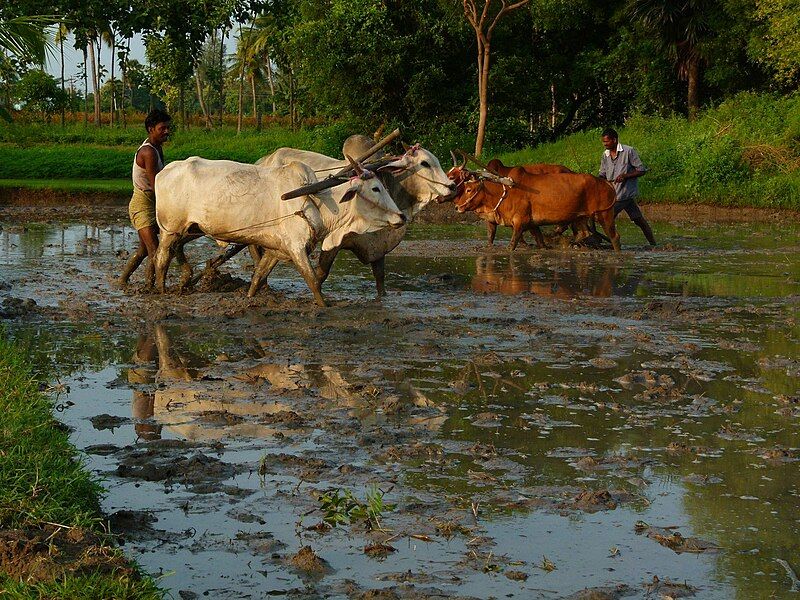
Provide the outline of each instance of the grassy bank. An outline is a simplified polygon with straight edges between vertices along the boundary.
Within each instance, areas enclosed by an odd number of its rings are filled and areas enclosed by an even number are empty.
[[[637,117],[629,120],[624,127],[618,129],[621,142],[636,147],[649,171],[640,181],[641,200],[648,202],[701,203],[723,206],[743,206],[800,209],[800,96],[778,99],[767,96],[742,94],[713,109],[708,110],[693,124],[682,118]],[[520,164],[530,162],[547,162],[560,163],[579,171],[597,173],[601,152],[600,129],[569,136],[554,143],[500,155],[506,164]]]
[[[723,206],[744,206],[800,209],[800,94],[793,97],[741,94],[706,112],[692,124],[683,117],[634,117],[619,129],[622,142],[636,147],[650,172],[640,181],[643,202],[702,203]],[[133,152],[145,135],[141,127],[105,128],[29,124],[0,126],[0,187],[11,187],[10,181],[54,180],[43,187],[79,190],[79,180],[128,180]],[[234,129],[176,131],[166,150],[167,160],[177,160],[197,155],[209,158],[252,162],[282,146],[303,148],[338,157],[343,139],[355,131],[344,123],[292,131],[283,125],[271,125],[260,132],[249,130],[237,136]],[[579,171],[597,172],[600,154],[599,129],[569,136],[553,143],[516,151],[486,150],[484,157],[500,156],[508,165],[530,162],[558,162]],[[416,140],[432,150],[448,165],[450,145],[463,146],[469,141],[452,142],[460,137],[446,130],[428,132]],[[102,183],[82,184],[95,186],[102,190]]]
[[[0,179],[0,188],[22,188],[34,190],[56,190],[74,192],[99,192],[118,193],[130,196],[131,190],[131,179]]]
[[[142,577],[111,543],[103,531],[99,500],[103,491],[96,480],[83,468],[64,428],[52,418],[53,403],[40,391],[22,352],[0,332],[0,410],[3,414],[0,437],[0,544],[5,549],[0,558],[0,596],[7,598],[157,598],[164,597],[151,579]]]

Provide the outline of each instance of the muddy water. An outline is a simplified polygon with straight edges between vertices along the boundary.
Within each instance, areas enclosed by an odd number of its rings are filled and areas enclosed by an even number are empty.
[[[799,230],[767,225],[658,225],[662,250],[636,248],[637,233],[623,225],[624,253],[487,249],[479,227],[416,227],[387,262],[389,297],[377,304],[368,270],[350,256],[341,257],[325,290],[334,306],[316,309],[298,275],[282,266],[271,277],[272,290],[250,301],[239,287],[250,269],[247,257],[236,257],[217,287],[232,290],[160,297],[109,285],[133,245],[133,232],[121,226],[50,225],[6,226],[0,233],[0,299],[10,333],[30,348],[38,368],[52,380],[59,416],[69,427],[90,468],[106,479],[105,509],[127,552],[179,597],[356,597],[367,589],[390,588],[385,597],[567,597],[586,588],[603,588],[609,597],[789,598],[799,565],[800,327],[797,320],[800,285]],[[350,491],[361,502],[376,489],[386,492],[370,523],[355,511],[350,522],[324,529],[321,493]],[[196,262],[214,254],[213,244],[188,250]]]

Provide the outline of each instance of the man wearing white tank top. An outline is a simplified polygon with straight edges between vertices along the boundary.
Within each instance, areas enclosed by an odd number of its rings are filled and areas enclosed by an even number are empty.
[[[152,285],[154,275],[153,262],[158,244],[158,229],[155,216],[155,176],[164,166],[162,144],[168,140],[170,134],[171,118],[167,113],[159,109],[154,109],[147,116],[144,122],[148,137],[137,150],[134,159],[132,169],[133,195],[129,205],[129,214],[132,224],[138,233],[140,244],[135,254],[130,257],[119,280],[119,285],[126,285],[131,275],[146,257],[150,257],[147,269],[146,278],[148,285]]]

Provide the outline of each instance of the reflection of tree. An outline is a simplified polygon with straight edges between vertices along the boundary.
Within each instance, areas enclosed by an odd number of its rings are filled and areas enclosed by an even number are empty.
[[[113,364],[126,363],[128,359],[125,335],[118,346],[119,339],[115,340],[98,327],[97,323],[51,323],[46,327],[33,323],[11,323],[7,325],[8,333],[18,346],[24,350],[37,373],[44,374],[49,380],[53,377],[66,377],[85,370],[98,370]]]

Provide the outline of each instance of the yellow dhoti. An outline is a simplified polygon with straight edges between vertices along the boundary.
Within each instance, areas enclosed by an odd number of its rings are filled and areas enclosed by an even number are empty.
[[[129,214],[131,222],[137,231],[150,226],[156,225],[155,200],[155,194],[151,191],[144,191],[134,187],[133,195],[129,203]]]

